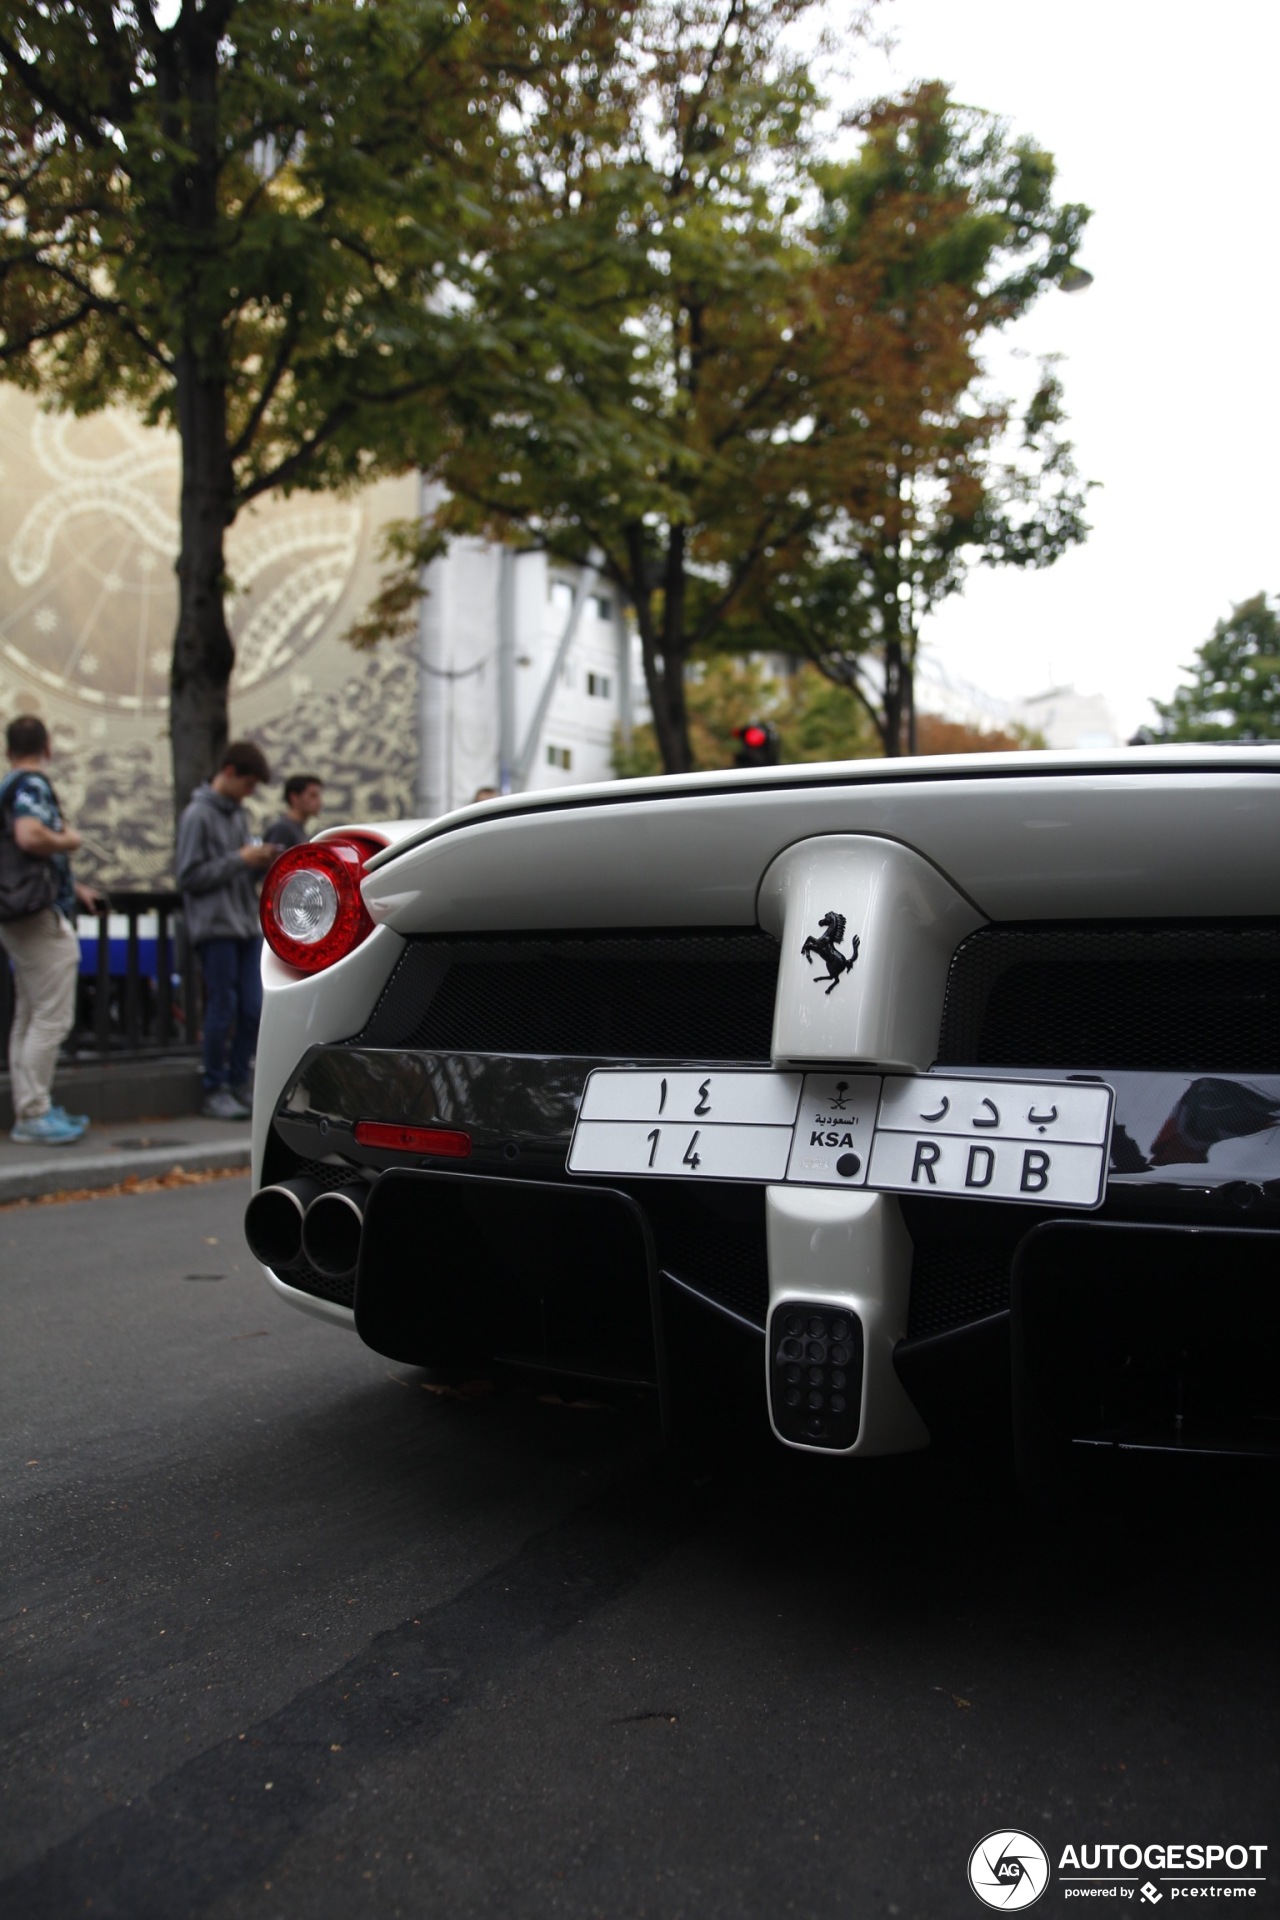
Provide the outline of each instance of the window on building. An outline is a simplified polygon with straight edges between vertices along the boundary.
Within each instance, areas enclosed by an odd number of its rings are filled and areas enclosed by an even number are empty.
[[[548,745],[546,751],[547,763],[565,771],[570,771],[572,767],[572,750],[567,747]]]
[[[568,614],[572,609],[574,602],[574,589],[571,583],[563,579],[554,578],[549,582],[548,595],[551,606],[558,612]]]
[[[611,680],[609,676],[601,673],[589,671],[586,677],[588,695],[601,698],[609,698],[611,694]]]
[[[597,619],[608,622],[612,619],[612,601],[608,595],[591,595],[590,609]]]

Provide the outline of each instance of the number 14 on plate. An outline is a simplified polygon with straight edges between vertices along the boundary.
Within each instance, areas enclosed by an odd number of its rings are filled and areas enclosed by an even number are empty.
[[[792,1135],[790,1126],[697,1124],[682,1120],[674,1123],[579,1120],[568,1159],[571,1172],[651,1175],[656,1177],[772,1181],[784,1178]]]

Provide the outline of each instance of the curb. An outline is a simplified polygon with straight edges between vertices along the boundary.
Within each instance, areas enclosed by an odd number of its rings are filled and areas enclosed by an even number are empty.
[[[117,1151],[83,1159],[37,1160],[28,1167],[0,1169],[0,1205],[19,1200],[84,1189],[96,1190],[117,1186],[131,1175],[146,1178],[167,1174],[178,1167],[190,1173],[250,1167],[250,1145],[247,1141],[225,1144],[193,1144],[189,1147],[162,1146],[126,1153]]]

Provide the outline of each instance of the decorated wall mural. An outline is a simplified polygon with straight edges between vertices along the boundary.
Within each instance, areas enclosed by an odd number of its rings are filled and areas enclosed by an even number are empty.
[[[36,711],[51,729],[55,748],[54,778],[69,815],[87,836],[78,874],[115,888],[168,885],[172,871],[172,809],[167,730],[168,672],[176,609],[178,454],[175,438],[116,410],[82,419],[44,412],[30,395],[0,385],[0,717]],[[386,519],[413,513],[416,485],[411,477],[341,498],[300,494],[265,501],[241,516],[228,537],[229,617],[238,659],[232,685],[232,730],[261,742],[279,779],[296,770],[318,773],[326,782],[325,820],[400,816],[412,811],[418,759],[415,662],[405,646],[358,655],[341,638],[377,584],[377,532]],[[262,819],[278,806],[278,787],[253,803]]]

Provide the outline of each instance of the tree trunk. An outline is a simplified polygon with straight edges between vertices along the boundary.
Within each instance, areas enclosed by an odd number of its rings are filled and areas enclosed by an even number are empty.
[[[200,375],[193,352],[184,349],[177,368],[177,414],[182,453],[178,616],[171,671],[170,723],[175,819],[189,801],[193,788],[212,776],[228,737],[228,698],[234,651],[224,612],[224,538],[233,513],[233,476],[227,453],[226,383]]]
[[[672,561],[668,553],[662,627],[660,633],[654,618],[652,585],[642,528],[628,529],[629,580],[626,585],[636,614],[656,742],[665,773],[689,772],[692,765],[685,694],[683,650],[673,636],[671,609]],[[675,633],[681,631],[683,608],[682,553],[677,580],[679,603]]]
[[[884,686],[882,743],[886,757],[898,757],[902,751],[905,689],[904,678],[905,667],[901,637],[897,632],[891,631],[886,635],[884,655]]]
[[[662,689],[664,700],[663,725],[659,735],[665,770],[670,774],[692,771],[684,677],[686,645],[685,618],[686,575],[685,570],[686,533],[682,526],[672,526],[669,532],[663,594],[662,639]]]
[[[663,756],[665,772],[680,773],[692,771],[692,752],[689,738],[683,662],[679,661],[673,669],[669,661],[664,676],[664,689],[666,697]]]

